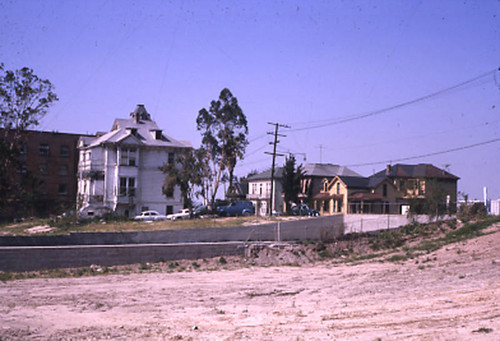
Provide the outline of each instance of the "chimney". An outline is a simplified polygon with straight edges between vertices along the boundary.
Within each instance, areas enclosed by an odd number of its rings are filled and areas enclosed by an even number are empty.
[[[389,175],[391,171],[391,165],[388,164],[386,167],[386,175]]]

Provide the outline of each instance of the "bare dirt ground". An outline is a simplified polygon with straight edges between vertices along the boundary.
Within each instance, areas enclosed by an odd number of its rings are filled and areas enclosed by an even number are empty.
[[[209,271],[142,273],[73,278],[40,278],[0,282],[0,340],[301,340],[500,340],[500,224],[487,229],[490,234],[458,243],[448,245],[437,251],[398,263],[374,260],[354,263],[337,264],[331,260],[293,266],[228,266],[227,270]]]

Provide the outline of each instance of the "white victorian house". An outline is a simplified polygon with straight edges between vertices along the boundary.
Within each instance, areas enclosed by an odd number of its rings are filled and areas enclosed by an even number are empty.
[[[175,187],[173,193],[163,194],[162,187],[166,175],[159,169],[163,164],[169,162],[174,162],[176,154],[187,148],[193,148],[189,142],[177,140],[165,134],[151,118],[143,105],[138,105],[134,112],[130,114],[130,119],[116,119],[110,132],[97,134],[97,137],[83,137],[79,140],[78,189],[77,203],[79,211],[82,216],[88,216],[99,215],[106,212],[110,212],[131,217],[145,210],[155,210],[162,214],[169,214],[184,208],[179,189]]]

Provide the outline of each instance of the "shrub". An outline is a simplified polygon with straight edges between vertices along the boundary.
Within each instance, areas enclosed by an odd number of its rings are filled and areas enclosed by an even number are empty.
[[[458,218],[468,221],[469,220],[479,218],[483,218],[488,215],[487,214],[486,206],[482,203],[474,203],[472,204],[465,204],[461,206],[460,205],[459,211],[457,215]]]

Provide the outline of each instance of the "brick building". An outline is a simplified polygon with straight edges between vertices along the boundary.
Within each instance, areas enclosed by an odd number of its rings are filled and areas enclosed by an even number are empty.
[[[21,215],[41,216],[59,213],[66,209],[74,208],[76,204],[78,155],[77,142],[84,135],[67,133],[36,131],[23,131],[20,139],[21,143],[19,159],[19,167],[15,179],[22,182],[29,175],[32,182],[36,184],[28,187],[30,191],[36,191],[37,196],[34,206]],[[0,218],[9,218],[18,217],[20,214],[18,204],[13,207],[4,207],[0,212]],[[12,134],[6,133],[8,140]]]

